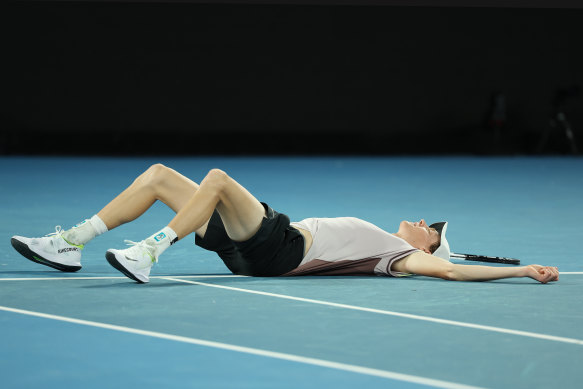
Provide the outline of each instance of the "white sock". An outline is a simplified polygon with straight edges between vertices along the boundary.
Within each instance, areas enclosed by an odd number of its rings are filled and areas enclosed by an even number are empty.
[[[94,215],[89,221],[96,231],[96,236],[98,236],[108,231],[108,229],[104,222],[102,220],[98,215]]]
[[[155,249],[154,256],[157,258],[171,245],[175,243],[178,239],[177,235],[174,230],[167,226],[163,228],[163,229],[146,239],[147,242],[153,245]]]
[[[100,235],[108,231],[107,227],[101,219],[95,214],[91,219],[87,219],[76,225],[72,228],[64,232],[63,236],[67,241],[76,245],[84,245],[95,237]]]

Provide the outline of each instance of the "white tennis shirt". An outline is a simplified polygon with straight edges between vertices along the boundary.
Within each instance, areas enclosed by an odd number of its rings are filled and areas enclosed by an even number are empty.
[[[391,234],[368,222],[357,218],[349,217],[342,217],[338,218],[311,218],[291,223],[291,226],[309,231],[313,239],[312,245],[298,267],[282,276],[314,275],[362,275],[403,276],[404,274],[390,270],[393,263],[419,250],[412,246],[404,240]]]

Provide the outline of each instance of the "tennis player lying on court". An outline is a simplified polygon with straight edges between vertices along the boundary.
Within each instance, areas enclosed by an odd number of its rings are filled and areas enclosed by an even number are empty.
[[[58,226],[57,231],[42,238],[12,237],[12,244],[18,252],[32,261],[64,271],[76,271],[81,269],[81,252],[85,244],[100,234],[136,219],[159,199],[177,213],[167,226],[140,242],[125,241],[132,246],[124,250],[111,249],[106,252],[107,261],[126,276],[140,283],[148,283],[151,268],[165,250],[177,241],[195,231],[195,243],[202,248],[216,252],[232,273],[251,276],[350,275],[372,275],[395,276],[415,274],[451,280],[477,281],[516,277],[529,277],[543,283],[559,280],[558,268],[533,265],[522,267],[499,267],[459,265],[449,262],[449,246],[445,236],[448,223],[442,222],[429,226],[422,220],[415,222],[401,221],[398,232],[391,234],[365,221],[350,217],[332,218],[311,218],[292,224],[288,217],[261,203],[243,187],[223,171],[216,169],[211,170],[199,185],[173,170],[160,164],[152,166],[96,215],[63,232]]]

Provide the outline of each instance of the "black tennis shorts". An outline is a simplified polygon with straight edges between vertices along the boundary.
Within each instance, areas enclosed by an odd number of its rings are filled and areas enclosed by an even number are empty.
[[[287,215],[276,212],[266,204],[262,203],[266,211],[262,224],[256,234],[248,240],[243,242],[232,241],[227,234],[220,216],[216,210],[211,217],[204,238],[196,235],[195,244],[202,248],[216,252],[231,272],[240,275],[268,277],[266,276],[278,276],[294,269],[299,265],[303,258],[304,248],[304,238],[298,230],[290,226],[290,220]]]

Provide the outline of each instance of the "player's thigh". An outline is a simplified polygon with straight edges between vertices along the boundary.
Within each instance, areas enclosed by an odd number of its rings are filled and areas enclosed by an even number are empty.
[[[156,179],[156,194],[157,198],[171,208],[173,211],[178,212],[189,200],[196,192],[199,188],[198,184],[173,169],[166,167],[165,166]]]
[[[265,214],[265,210],[263,206],[250,192],[229,176],[225,175],[225,183],[222,188],[220,196],[220,200],[216,207],[220,215],[228,235],[233,241],[245,241],[252,237],[259,229]]]

